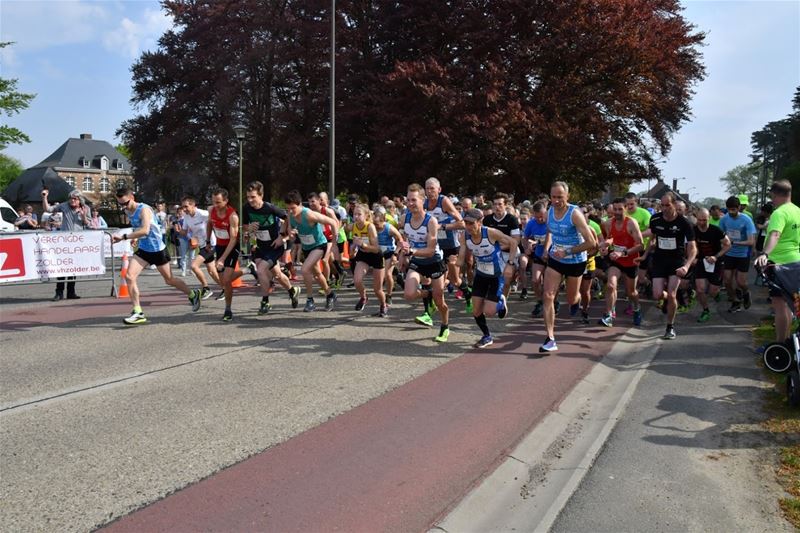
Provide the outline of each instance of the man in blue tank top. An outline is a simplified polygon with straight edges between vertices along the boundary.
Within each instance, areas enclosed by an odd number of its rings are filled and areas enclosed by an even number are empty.
[[[313,283],[315,278],[326,295],[326,311],[333,310],[337,297],[336,293],[328,284],[318,264],[328,250],[328,242],[323,230],[323,225],[329,225],[338,229],[338,221],[318,212],[302,206],[302,197],[298,190],[291,190],[284,198],[287,216],[282,227],[282,237],[286,238],[297,235],[300,240],[304,257],[302,271],[307,297],[304,312],[313,312],[316,308],[313,296]]]
[[[473,307],[473,316],[483,335],[473,347],[484,348],[492,344],[494,340],[489,330],[486,318],[496,315],[500,318],[504,318],[508,312],[503,286],[505,282],[504,271],[506,260],[503,256],[502,247],[509,248],[509,261],[515,260],[518,252],[518,242],[511,236],[507,235],[498,229],[484,226],[482,222],[484,218],[483,213],[478,209],[471,208],[465,211],[463,215],[466,230],[458,258],[458,265],[463,267],[467,250],[471,251],[476,263],[476,270],[472,289]]]
[[[140,294],[137,282],[138,277],[142,270],[150,265],[155,265],[167,285],[171,286],[186,294],[192,306],[193,311],[199,310],[201,299],[199,290],[191,289],[180,279],[172,275],[170,267],[170,258],[163,240],[161,227],[157,223],[152,208],[146,204],[135,201],[133,191],[129,188],[122,188],[117,190],[115,195],[119,207],[124,210],[131,222],[133,229],[131,233],[113,235],[114,243],[124,240],[138,240],[138,248],[131,260],[125,278],[133,308],[131,315],[124,319],[124,323],[130,325],[144,324],[147,320],[140,305]]]
[[[439,335],[433,340],[437,342],[446,342],[449,336],[449,309],[444,298],[444,275],[447,271],[437,240],[439,225],[434,217],[425,212],[423,205],[424,197],[424,189],[417,183],[409,185],[407,196],[407,212],[404,224],[404,233],[407,240],[402,242],[401,251],[409,260],[404,287],[404,298],[408,301],[422,300],[427,311],[434,301],[441,315],[442,322]],[[418,323],[433,326],[431,312],[427,313],[415,319]],[[423,277],[430,279],[430,285],[422,284]]]
[[[570,313],[573,317],[580,308],[580,283],[586,267],[588,257],[587,252],[596,250],[597,244],[595,233],[589,226],[583,213],[574,205],[568,203],[569,193],[568,185],[562,181],[557,181],[550,187],[551,206],[548,213],[548,232],[545,243],[547,266],[544,273],[543,288],[543,313],[547,338],[539,350],[542,354],[558,350],[554,335],[555,317],[554,304],[562,278],[566,278],[567,300],[570,306]]]

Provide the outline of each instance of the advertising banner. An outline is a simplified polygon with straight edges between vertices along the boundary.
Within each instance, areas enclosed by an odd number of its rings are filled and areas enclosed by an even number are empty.
[[[103,231],[81,231],[79,232],[27,232],[4,235],[0,233],[0,283],[29,280],[41,280],[58,277],[103,275],[106,271],[104,255],[104,247],[108,246],[108,237]]]

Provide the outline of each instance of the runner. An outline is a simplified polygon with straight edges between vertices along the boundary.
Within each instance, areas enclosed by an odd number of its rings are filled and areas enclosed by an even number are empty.
[[[570,306],[570,314],[574,316],[581,305],[579,291],[581,279],[586,267],[588,250],[596,249],[595,233],[588,225],[582,212],[573,204],[568,204],[569,188],[565,182],[557,181],[551,187],[551,206],[548,212],[548,232],[545,245],[548,255],[547,266],[544,272],[543,293],[544,300],[543,311],[547,338],[539,350],[542,354],[558,350],[554,332],[555,326],[555,312],[554,305],[562,277],[566,277],[567,302]]]
[[[624,197],[625,201],[626,215],[636,221],[642,234],[648,230],[650,226],[651,213],[638,205],[638,198],[636,194],[632,192],[628,192]],[[647,278],[650,266],[647,259],[643,259],[638,267],[637,284],[647,286],[648,282]],[[649,238],[644,238],[643,243],[644,250],[649,249]],[[613,215],[608,218],[614,218]]]
[[[322,260],[322,273],[328,283],[332,283],[331,273],[331,261],[334,245],[334,237],[338,231],[338,220],[337,223],[332,225],[326,224],[322,228],[327,244]],[[324,205],[319,194],[314,191],[307,196],[308,205],[310,210],[321,214],[332,220],[336,220],[335,214]]]
[[[354,223],[352,231],[353,245],[354,281],[356,289],[359,295],[359,299],[355,306],[355,311],[363,311],[367,302],[366,290],[363,279],[371,266],[373,270],[373,291],[378,300],[379,306],[378,316],[383,317],[387,315],[386,298],[383,288],[383,283],[385,274],[384,267],[384,258],[378,239],[378,233],[376,227],[372,224],[370,212],[367,205],[358,203],[353,210]]]
[[[529,207],[523,207],[519,213],[519,219],[520,241],[518,245],[517,261],[519,266],[518,271],[518,282],[520,290],[520,300],[528,300],[528,285],[527,281],[530,264],[529,257],[525,250],[525,246],[522,242],[522,236],[527,225],[531,218]]]
[[[498,230],[504,234],[510,236],[516,243],[514,247],[517,248],[521,240],[521,235],[518,218],[508,212],[508,204],[509,196],[504,193],[496,193],[492,202],[492,216],[484,218],[483,225],[489,228],[493,228]],[[517,268],[516,258],[512,263],[509,258],[510,249],[502,240],[501,245],[505,267],[503,272],[504,282],[504,295],[508,297]]]
[[[667,324],[663,338],[669,340],[675,338],[674,320],[677,310],[676,292],[681,279],[687,275],[696,256],[696,249],[694,232],[692,227],[685,218],[677,213],[674,194],[668,191],[661,199],[661,212],[651,217],[649,230],[644,233],[642,237],[652,237],[651,247],[644,257],[640,257],[640,263],[645,260],[647,255],[652,252],[651,271],[654,297],[662,298],[666,290],[666,300]]]
[[[201,301],[201,295],[199,290],[188,288],[184,281],[172,275],[170,265],[170,258],[167,252],[161,231],[161,227],[156,223],[152,208],[144,203],[136,202],[133,191],[129,188],[119,188],[115,194],[119,207],[125,210],[133,228],[132,232],[121,235],[115,234],[112,238],[115,243],[124,240],[131,240],[138,239],[138,248],[131,260],[127,272],[126,279],[133,308],[131,315],[123,319],[124,323],[130,325],[144,324],[147,320],[140,305],[140,295],[137,280],[142,270],[151,265],[155,265],[167,285],[171,286],[186,294],[192,306],[193,313],[200,309]]]
[[[402,252],[410,259],[405,280],[404,296],[407,301],[422,299],[426,313],[415,319],[418,323],[429,326],[433,325],[430,309],[434,303],[438,308],[442,321],[439,335],[433,339],[437,342],[447,342],[449,335],[449,309],[445,301],[443,292],[445,279],[444,275],[447,270],[437,238],[439,226],[435,218],[424,210],[423,203],[426,191],[418,184],[414,183],[409,186],[407,194],[407,212],[404,224],[404,234],[408,240],[402,243]],[[430,285],[421,285],[422,278],[430,278]]]
[[[503,245],[510,250],[509,261],[516,259],[518,242],[513,238],[494,228],[487,227],[482,225],[483,213],[477,209],[469,209],[464,212],[463,218],[466,228],[465,238],[461,245],[458,260],[458,265],[463,266],[467,249],[471,251],[476,263],[476,271],[472,288],[473,316],[483,335],[474,347],[483,348],[493,344],[493,338],[488,327],[486,319],[497,314],[502,320],[508,312],[506,297],[503,292],[505,259],[502,250]]]
[[[586,269],[582,276],[579,288],[580,298],[580,305],[581,319],[583,324],[590,324],[588,311],[591,301],[592,296],[591,289],[597,273],[597,254],[598,250],[596,247],[587,251],[587,260]],[[592,219],[589,214],[592,206],[588,206],[587,211],[582,211],[586,219],[587,223],[594,233],[596,242],[600,241],[602,237],[602,230],[598,222]]]
[[[467,310],[470,311],[472,305],[470,295],[470,291],[465,279],[462,280],[456,262],[460,244],[454,230],[463,229],[464,225],[461,217],[450,198],[441,193],[442,189],[439,180],[432,177],[425,181],[425,203],[423,207],[426,212],[430,214],[437,220],[438,226],[437,241],[447,267],[447,278],[454,286],[459,288],[464,294]]]
[[[728,238],[732,245],[723,258],[724,268],[723,277],[728,297],[731,304],[727,312],[734,313],[740,311],[743,303],[744,309],[749,309],[751,305],[751,298],[747,281],[747,275],[750,265],[750,252],[754,245],[757,232],[752,218],[740,213],[740,201],[738,197],[732,196],[725,201],[728,212],[720,221],[719,227]],[[740,302],[740,293],[742,302]]]
[[[207,226],[209,215],[209,211],[197,208],[196,198],[192,196],[185,196],[181,203],[185,211],[180,231],[182,235],[186,236],[190,242],[189,246],[200,251],[191,262],[190,269],[201,284],[201,297],[204,301],[212,296],[213,292],[209,287],[205,276],[200,266],[204,264],[210,277],[221,287],[222,285],[219,275],[214,264],[214,251],[206,248],[209,239],[207,233]],[[215,238],[212,232],[210,242],[213,248],[215,244]]]
[[[345,277],[345,270],[341,262],[344,249],[344,244],[348,240],[341,221],[343,219],[338,210],[330,206],[327,192],[320,192],[319,197],[320,205],[322,209],[322,213],[337,221],[337,226],[331,229],[332,234],[330,239],[331,245],[330,252],[327,256],[327,260],[329,264],[328,272],[335,272],[336,284],[336,288],[342,287]],[[346,216],[346,210],[342,209]]]
[[[731,247],[730,240],[718,227],[710,224],[710,211],[702,207],[696,214],[695,238],[697,245],[697,257],[693,268],[697,297],[703,308],[697,320],[702,323],[707,321],[711,318],[711,314],[708,303],[709,298],[716,298],[722,284],[723,261],[720,260]]]
[[[541,316],[543,311],[543,297],[542,290],[543,274],[547,264],[547,257],[544,246],[547,235],[547,203],[541,200],[534,203],[532,217],[526,226],[524,232],[525,242],[529,248],[527,252],[532,263],[531,286],[538,300],[531,314],[535,318]],[[557,315],[559,305],[556,300],[555,307],[555,312]]]
[[[326,311],[333,310],[337,297],[335,292],[328,284],[320,269],[319,262],[324,256],[328,248],[328,242],[323,232],[323,225],[335,226],[337,223],[334,219],[302,206],[302,197],[297,190],[291,190],[284,198],[288,215],[284,223],[282,233],[283,237],[288,237],[292,231],[297,231],[302,245],[302,249],[305,256],[302,267],[302,273],[306,290],[307,300],[304,311],[311,312],[316,309],[313,294],[313,283],[315,278],[326,295]]]
[[[243,228],[249,233],[255,235],[256,245],[252,254],[255,260],[257,277],[262,294],[258,315],[267,314],[271,308],[269,297],[273,279],[287,291],[290,298],[292,308],[297,308],[300,289],[292,285],[288,277],[281,271],[280,260],[286,249],[286,243],[292,241],[281,236],[282,221],[286,219],[286,212],[263,200],[264,187],[260,181],[255,181],[248,184],[246,188],[247,203],[243,209]]]
[[[388,308],[392,303],[392,298],[395,282],[393,273],[395,268],[397,244],[403,241],[402,236],[395,226],[389,223],[387,219],[388,213],[384,207],[378,206],[373,210],[373,220],[377,233],[378,241],[384,261],[384,279],[387,287],[386,294],[386,309],[384,316],[388,313]]]
[[[624,198],[615,198],[612,203],[614,218],[603,223],[603,234],[607,236],[600,246],[601,253],[608,256],[610,263],[607,272],[607,279],[605,292],[606,302],[606,311],[599,323],[607,327],[613,326],[614,314],[617,297],[618,280],[624,275],[626,295],[633,306],[633,322],[635,326],[641,326],[642,314],[636,285],[637,269],[637,261],[643,248],[643,239],[637,222],[626,215]]]
[[[228,204],[229,198],[228,190],[220,188],[215,190],[212,196],[212,207],[207,225],[207,233],[216,235],[216,243],[214,250],[216,258],[215,266],[220,275],[224,294],[225,308],[222,320],[229,323],[233,318],[232,311],[233,281],[242,276],[245,272],[236,269],[240,253],[239,246],[239,217],[234,208]],[[211,251],[211,244],[209,241],[206,246],[207,253]]]

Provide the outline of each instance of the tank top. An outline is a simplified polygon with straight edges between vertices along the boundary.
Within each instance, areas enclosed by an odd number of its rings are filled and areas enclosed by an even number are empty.
[[[369,245],[369,230],[370,222],[366,222],[362,228],[358,228],[358,223],[354,223],[352,231],[352,241],[354,246],[359,248],[365,245]]]
[[[222,247],[226,247],[230,241],[230,217],[236,210],[232,207],[228,205],[223,216],[218,215],[216,208],[211,209],[209,216],[212,223],[212,230],[216,238],[217,246]]]
[[[381,249],[381,253],[391,252],[395,251],[396,247],[396,243],[394,238],[390,230],[390,225],[388,221],[384,225],[383,231],[378,232],[378,243]]]
[[[412,214],[409,210],[406,215],[404,227],[404,232],[409,241],[411,248],[416,249],[423,249],[427,247],[428,229],[428,225],[431,219],[431,215],[426,212],[423,221],[419,227],[415,228],[411,225]],[[424,258],[412,257],[411,261],[416,264],[422,265],[427,264],[432,264],[441,261],[443,257],[441,249],[437,240],[435,252],[432,257]]]
[[[293,216],[289,215],[290,228],[296,228],[301,242],[302,249],[307,251],[328,243],[323,231],[321,225],[317,223],[309,224],[307,216],[309,209],[304,207],[300,214],[300,222],[298,223]]]
[[[548,209],[548,229],[551,234],[552,242],[551,248],[548,252],[550,256],[557,250],[563,250],[583,244],[584,240],[582,235],[578,231],[572,220],[572,215],[576,207],[574,204],[568,204],[568,208],[563,218],[557,219],[552,206]],[[587,261],[587,254],[585,250],[576,254],[571,254],[559,259],[554,258],[557,262],[568,264],[577,264]]]
[[[441,229],[444,224],[448,224],[454,222],[453,217],[443,210],[442,206],[444,195],[439,195],[434,207],[428,209],[429,199],[425,198],[425,206],[427,213],[435,218],[439,222],[440,228],[437,235],[438,244],[440,249],[449,249],[456,248],[460,246],[456,232],[453,230],[447,230]]]
[[[613,250],[622,253],[623,250],[634,247],[636,244],[634,237],[628,232],[628,225],[631,219],[625,215],[623,222],[622,229],[617,229],[616,222],[612,218],[610,228],[610,235],[613,240]],[[636,265],[634,261],[639,255],[639,251],[625,256],[620,256],[614,261],[619,265],[625,267],[632,267]]]
[[[133,214],[130,217],[131,226],[135,228],[142,228],[142,213],[145,208],[151,211],[151,222],[146,236],[138,239],[138,248],[147,252],[159,252],[165,249],[165,244],[163,240],[161,226],[159,225],[151,207],[143,203],[139,203]]]
[[[488,233],[488,228],[482,226],[481,231],[481,239],[478,243],[474,243],[471,236],[467,233],[465,236],[467,248],[471,251],[476,262],[475,269],[478,275],[496,278],[502,276],[503,270],[505,264],[499,242],[492,243],[489,238]]]

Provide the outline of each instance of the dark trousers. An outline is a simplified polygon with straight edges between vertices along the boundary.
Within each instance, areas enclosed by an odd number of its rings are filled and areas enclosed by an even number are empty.
[[[64,295],[64,287],[65,285],[64,280],[74,280],[76,277],[60,277],[56,279],[59,280],[56,286],[56,294]],[[67,296],[75,294],[75,281],[67,281],[66,285],[67,291]]]

